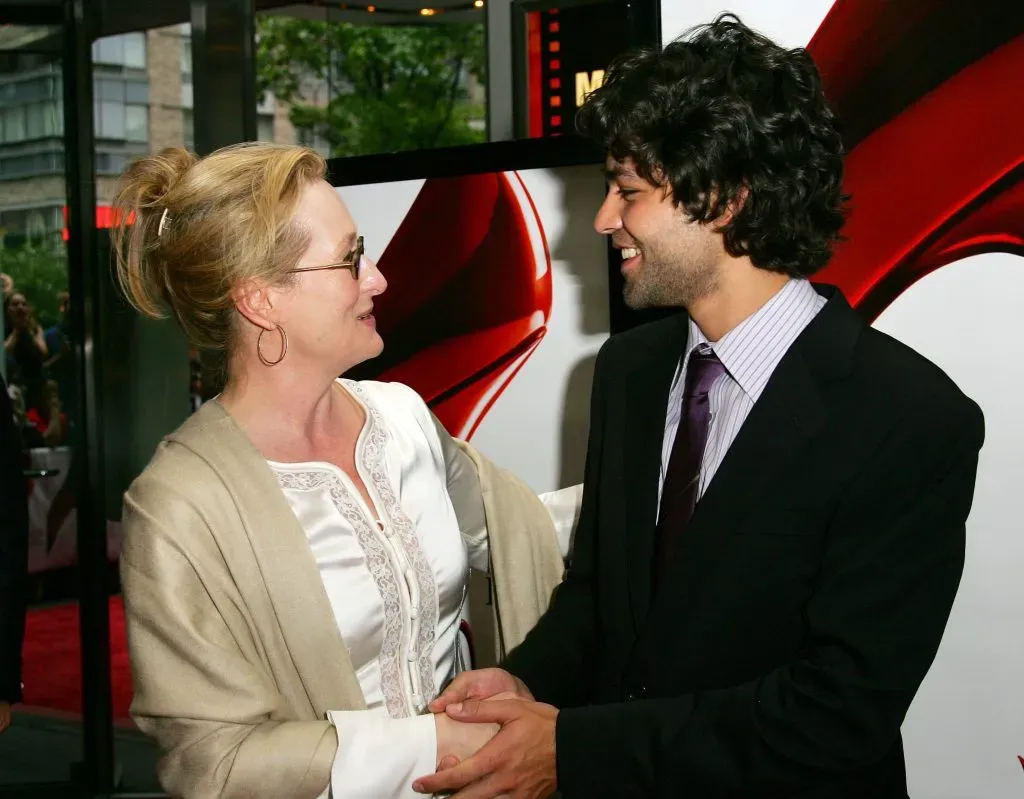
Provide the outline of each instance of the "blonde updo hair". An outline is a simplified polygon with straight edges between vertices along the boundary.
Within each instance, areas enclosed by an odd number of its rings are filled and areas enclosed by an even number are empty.
[[[236,314],[231,290],[249,279],[274,285],[285,281],[309,245],[309,233],[291,220],[304,187],[326,175],[325,161],[318,153],[303,147],[266,143],[248,143],[219,149],[203,159],[181,148],[168,148],[157,155],[138,158],[124,171],[114,204],[117,223],[114,234],[118,281],[126,297],[141,313],[154,318],[164,317],[169,309],[195,346],[227,355],[232,346]]]

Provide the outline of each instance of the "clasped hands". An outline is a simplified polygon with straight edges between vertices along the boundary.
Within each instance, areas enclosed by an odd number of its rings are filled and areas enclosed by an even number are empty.
[[[502,669],[493,668],[467,672],[458,676],[439,697],[429,705],[429,710],[437,715],[439,765],[436,773],[418,778],[413,784],[413,789],[422,794],[451,793],[455,799],[491,799],[496,796],[517,799],[544,799],[556,792],[555,730],[558,708],[536,702],[524,683]]]

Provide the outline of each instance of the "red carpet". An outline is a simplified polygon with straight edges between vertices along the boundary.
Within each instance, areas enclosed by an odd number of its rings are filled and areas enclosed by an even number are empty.
[[[82,706],[78,603],[68,603],[42,609],[30,610],[27,617],[23,659],[24,704],[80,715]],[[123,606],[120,597],[111,597],[110,602],[110,636],[113,713],[115,719],[121,722],[129,721],[128,709],[132,694],[131,679],[125,636]]]

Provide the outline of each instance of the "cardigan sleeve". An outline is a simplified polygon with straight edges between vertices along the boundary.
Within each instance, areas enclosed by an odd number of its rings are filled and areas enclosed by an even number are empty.
[[[479,472],[472,459],[436,418],[432,416],[444,457],[448,490],[469,555],[471,567],[481,571],[489,571],[489,561],[487,521]],[[550,517],[554,527],[562,560],[568,558],[581,503],[582,483],[559,490],[539,494],[538,498]]]
[[[123,521],[125,533],[121,571],[134,692],[131,713],[139,728],[157,740],[162,756],[157,772],[166,792],[185,799],[246,797],[256,799],[286,796],[313,799],[326,790],[338,745],[335,731],[328,720],[285,720],[284,703],[269,671],[258,663],[258,644],[237,639],[217,603],[227,595],[204,583],[186,554],[175,542],[189,537],[188,528],[206,524],[186,502],[171,500],[147,507],[129,492],[125,498]]]

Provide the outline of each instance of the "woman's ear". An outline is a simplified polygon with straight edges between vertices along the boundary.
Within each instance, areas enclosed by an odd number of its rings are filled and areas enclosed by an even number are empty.
[[[273,330],[277,325],[274,316],[274,307],[271,293],[266,286],[255,281],[246,281],[232,290],[232,298],[238,312],[251,323],[266,330]]]

